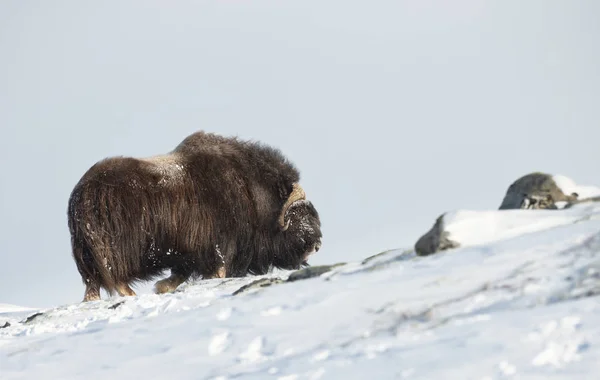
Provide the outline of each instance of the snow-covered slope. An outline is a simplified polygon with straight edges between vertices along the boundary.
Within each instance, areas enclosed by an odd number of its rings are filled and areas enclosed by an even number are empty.
[[[0,315],[11,313],[17,313],[25,311],[31,311],[35,309],[15,305],[0,303]]]
[[[558,213],[554,210],[529,210],[525,212],[521,210],[486,211],[460,210],[449,212],[444,216],[444,230],[448,232],[448,239],[459,243],[461,247],[485,244],[525,234],[544,230],[558,226],[572,224],[582,220],[586,220],[597,214],[597,205],[593,204],[589,207],[581,207],[562,210]]]
[[[234,379],[503,379],[597,379],[600,367],[600,204],[582,204],[565,211],[498,211],[485,214],[459,212],[455,231],[474,244],[426,257],[416,257],[412,251],[390,251],[360,263],[341,265],[317,278],[276,284],[233,294],[237,290],[258,278],[210,280],[182,286],[177,293],[161,296],[148,294],[133,298],[115,298],[92,303],[63,306],[36,314],[24,311],[0,316],[0,325],[11,324],[0,330],[0,379]],[[271,278],[288,276],[285,271],[261,277]]]
[[[600,188],[595,186],[586,185],[582,185],[576,184],[574,180],[568,177],[563,175],[557,174],[552,177],[557,186],[561,189],[563,193],[568,195],[573,193],[577,193],[580,200],[583,199],[596,197],[600,196]]]

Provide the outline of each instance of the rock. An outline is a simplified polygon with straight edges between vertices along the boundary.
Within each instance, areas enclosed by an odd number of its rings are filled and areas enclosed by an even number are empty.
[[[20,322],[26,324],[31,322],[35,319],[44,314],[43,312],[37,312],[29,316],[28,316],[24,321]]]
[[[362,263],[363,265],[368,263],[374,260],[379,259],[384,256],[386,256],[395,251],[396,250],[387,250],[371,256],[370,256],[363,260]]]
[[[347,264],[345,263],[339,263],[331,265],[311,266],[292,272],[289,276],[287,280],[289,283],[294,281],[307,279],[319,276],[330,271],[335,268]]]
[[[125,301],[122,301],[118,302],[108,307],[110,309],[114,309],[112,310],[116,309],[120,306],[125,303]]]
[[[577,201],[578,197],[578,193],[573,193],[569,195],[564,194],[551,175],[539,172],[535,172],[526,175],[518,179],[510,185],[502,202],[499,208],[500,210],[513,209],[558,209],[556,202],[562,202],[571,203]]]
[[[253,290],[267,287],[276,284],[287,282],[292,282],[317,277],[328,272],[335,268],[347,264],[345,263],[337,263],[332,265],[310,266],[292,272],[285,281],[278,277],[272,278],[262,278],[245,285],[235,291],[232,295],[235,295]]]
[[[11,326],[11,324],[7,321],[2,325],[1,324],[0,329],[6,328]]]
[[[433,254],[433,253],[449,249],[461,247],[459,243],[453,241],[448,238],[448,232],[444,230],[444,218],[445,214],[438,217],[435,223],[431,229],[419,239],[415,245],[415,251],[417,255],[422,256]]]
[[[362,261],[363,271],[370,272],[379,270],[387,268],[390,265],[399,261],[403,261],[410,260],[416,257],[415,248],[402,250],[403,249],[397,249],[385,251],[367,258]]]
[[[270,286],[274,284],[284,283],[283,279],[277,278],[261,278],[243,286],[239,289],[235,291],[232,295],[235,295],[253,290]]]

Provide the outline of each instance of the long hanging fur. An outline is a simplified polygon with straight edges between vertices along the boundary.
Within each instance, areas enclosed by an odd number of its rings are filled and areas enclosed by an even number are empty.
[[[188,136],[169,154],[142,159],[127,157],[115,157],[102,160],[88,170],[74,188],[69,199],[68,218],[74,260],[86,286],[86,300],[99,299],[99,289],[104,288],[110,295],[138,281],[148,281],[168,269],[183,279],[190,277],[214,278],[223,268],[227,277],[266,273],[272,267],[295,269],[306,263],[307,254],[321,246],[320,216],[308,200],[297,201],[288,209],[289,228],[283,231],[276,221],[294,185],[300,178],[298,170],[277,150],[262,144],[200,132]]]

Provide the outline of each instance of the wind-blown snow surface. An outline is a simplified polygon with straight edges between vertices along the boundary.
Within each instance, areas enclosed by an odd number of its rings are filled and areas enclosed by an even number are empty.
[[[596,197],[600,196],[600,188],[594,186],[584,185],[580,185],[576,184],[574,180],[566,176],[558,174],[552,177],[554,181],[564,194],[569,195],[573,193],[577,193],[579,199],[583,199]]]
[[[35,309],[8,304],[0,303],[0,315],[7,313],[16,313],[26,311],[30,311],[35,310]]]
[[[11,325],[0,330],[0,379],[236,379],[498,379],[502,378],[553,379],[597,379],[600,368],[600,205],[587,204],[564,210],[542,212],[523,210],[495,213],[523,221],[508,234],[496,223],[496,235],[489,233],[484,239],[472,237],[478,244],[425,257],[415,257],[412,252],[389,251],[363,263],[349,263],[317,278],[280,284],[232,295],[240,286],[252,282],[256,277],[206,281],[182,286],[177,293],[113,299],[59,307],[34,317],[32,312],[0,315],[0,327],[7,321]],[[540,227],[527,230],[532,223]],[[283,276],[279,272],[265,277]]]

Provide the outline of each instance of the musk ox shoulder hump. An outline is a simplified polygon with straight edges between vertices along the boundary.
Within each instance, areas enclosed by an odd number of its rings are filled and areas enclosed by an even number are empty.
[[[153,156],[144,158],[137,158],[120,156],[110,157],[99,161],[90,168],[81,179],[80,183],[86,183],[95,182],[110,186],[127,186],[137,188],[146,185],[165,185],[179,183],[183,179],[185,172],[185,166],[178,154],[169,153],[171,154]]]
[[[235,137],[226,137],[201,131],[189,135],[171,152],[180,154],[183,160],[193,160],[194,156],[205,154],[215,155],[235,161],[242,162],[246,169],[262,175],[278,177],[283,177],[288,184],[299,182],[300,178],[299,170],[295,166],[279,149],[257,141],[243,141]]]
[[[138,160],[145,164],[143,169],[153,173],[153,174],[161,176],[161,178],[158,183],[162,185],[174,182],[180,182],[183,178],[185,171],[184,163],[179,153],[174,152],[172,153],[142,158]]]

